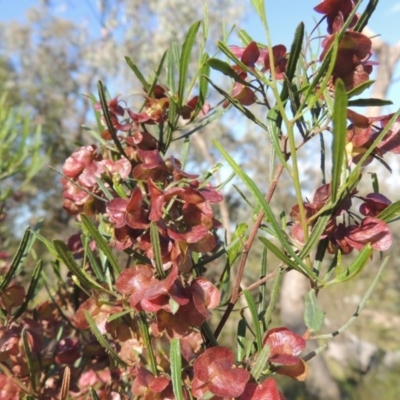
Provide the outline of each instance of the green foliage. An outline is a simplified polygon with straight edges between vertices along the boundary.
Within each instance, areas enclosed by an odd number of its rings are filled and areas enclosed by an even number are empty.
[[[325,311],[319,297],[329,287],[353,283],[368,266],[374,253],[387,251],[394,241],[388,223],[397,220],[400,206],[379,192],[378,173],[373,174],[373,193],[361,194],[362,168],[390,151],[398,153],[396,124],[400,121],[400,112],[372,119],[349,110],[348,106],[385,105],[376,99],[349,99],[370,87],[369,68],[363,70],[370,55],[370,39],[349,29],[360,3],[352,4],[351,10],[324,8],[329,34],[317,55],[310,48],[315,31],[308,35],[303,23],[298,24],[289,54],[285,46],[272,44],[263,0],[251,0],[266,32],[267,44],[257,43],[243,30],[239,35],[246,47],[228,46],[226,40],[218,42],[218,50],[230,63],[210,55],[206,48],[209,20],[193,22],[181,43],[173,42],[168,50],[163,50],[152,77],[147,78],[138,60],[124,59],[143,88],[143,103],[137,110],[118,97],[111,97],[101,80],[98,84],[99,102],[91,95],[97,129],[86,127],[97,143],[79,147],[62,165],[63,209],[77,218],[79,233],[66,241],[42,236],[36,228],[28,228],[12,261],[6,265],[0,281],[0,311],[2,324],[16,339],[1,348],[0,378],[9,392],[29,398],[57,397],[67,398],[71,385],[71,372],[80,386],[79,396],[97,398],[114,395],[141,399],[156,398],[199,399],[211,398],[282,399],[274,377],[276,373],[302,382],[308,375],[306,363],[326,347],[326,341],[348,330],[364,309],[383,274],[389,257],[385,258],[351,317],[330,333],[324,333]],[[244,188],[237,188],[254,218],[253,224],[241,221],[232,235],[219,236],[214,204],[226,211],[221,190],[231,178],[212,186],[221,164],[202,175],[184,171],[193,162],[189,148],[193,135],[224,114],[229,107],[265,136],[271,149],[270,180],[258,183],[248,166],[217,138],[212,143]],[[30,179],[39,167],[39,134],[31,139],[26,119],[6,111],[2,115],[5,156],[0,166],[0,180],[7,180],[22,172]],[[304,332],[297,333],[286,327],[276,327],[274,311],[278,300],[286,301],[280,280],[293,269],[307,281],[304,309]],[[321,149],[321,170],[313,196],[305,200],[306,183],[299,150],[320,138],[324,131],[332,134],[332,149],[328,155]],[[38,260],[27,291],[17,280],[37,237],[46,246],[52,261]],[[233,340],[236,353],[221,343],[230,318],[239,307],[240,318]],[[249,254],[257,259],[257,280],[248,284]],[[360,30],[367,22],[376,4],[370,1],[355,28]],[[229,90],[217,83],[211,69],[233,80]],[[324,342],[310,354],[302,354],[308,340]],[[291,208],[284,202],[275,201],[277,192],[295,199]],[[42,278],[48,293],[45,301],[36,300]],[[94,384],[84,386],[84,374],[89,374]],[[179,144],[182,161],[173,156]],[[358,211],[351,207],[355,198],[360,204]],[[330,172],[325,171],[326,160],[331,164]],[[261,243],[262,253],[257,252],[256,243]],[[193,138],[201,142],[203,132]],[[290,188],[282,184],[285,175]],[[230,230],[229,220],[222,228]],[[260,109],[249,109],[255,103]]]
[[[40,126],[36,128],[36,133],[32,136],[32,125],[30,122],[30,116],[20,108],[11,107],[7,102],[7,94],[3,93],[0,98],[0,182],[2,182],[2,187],[0,193],[0,202],[4,201],[13,191],[17,189],[17,178],[23,176],[23,184],[27,184],[37,173],[43,167],[43,152],[41,148],[42,143]],[[11,178],[14,178],[14,184],[6,190],[4,189]]]

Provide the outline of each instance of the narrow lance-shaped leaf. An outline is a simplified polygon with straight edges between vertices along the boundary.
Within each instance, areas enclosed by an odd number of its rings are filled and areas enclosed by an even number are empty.
[[[259,239],[269,251],[276,256],[279,260],[283,262],[283,264],[294,269],[298,268],[295,262],[288,257],[271,241],[268,238],[260,236]]]
[[[331,192],[332,203],[336,202],[338,189],[341,184],[342,173],[344,168],[346,139],[347,131],[347,95],[345,86],[342,80],[338,79],[335,86],[335,95],[334,110],[332,118],[333,120],[333,133],[332,156],[332,169]]]
[[[220,41],[218,41],[218,48],[230,59],[239,67],[244,71],[250,73],[248,74],[254,75],[254,70],[250,68],[234,55],[233,53],[226,44]],[[247,84],[248,86],[248,81]]]
[[[296,262],[297,269],[312,278],[318,280],[318,278],[312,270],[309,269],[294,251],[281,229],[277,221],[271,208],[258,188],[248,175],[244,172],[228,153],[224,149],[218,142],[214,140],[214,144],[236,173],[246,185],[264,212],[268,220],[272,227],[273,231],[280,243],[288,253]]]
[[[150,85],[146,80],[136,65],[132,61],[128,56],[125,56],[125,59],[128,65],[134,73],[138,79],[141,83],[145,90],[148,91]]]
[[[233,79],[237,82],[247,85],[248,85],[248,82],[247,82],[238,75],[231,67],[228,63],[219,59],[213,58],[208,59],[208,63],[212,69],[216,70]]]
[[[171,378],[172,382],[173,390],[176,400],[182,400],[184,399],[182,391],[182,368],[180,343],[179,339],[172,339],[170,345],[170,352],[171,374]]]
[[[102,267],[91,250],[89,246],[89,244],[90,238],[87,236],[81,235],[81,239],[83,243],[84,247],[84,253],[88,260],[96,277],[99,282],[104,282],[106,281],[106,277],[105,275]]]
[[[249,291],[245,290],[244,289],[243,293],[246,299],[252,319],[253,323],[253,327],[255,332],[255,337],[257,346],[257,350],[260,351],[262,348],[262,338],[260,326],[260,320],[258,316],[257,310],[253,297]]]
[[[320,96],[324,91],[326,89],[327,85],[331,78],[334,67],[335,67],[339,41],[336,36],[332,46],[326,55],[321,65],[309,86],[307,88],[306,94],[305,94],[302,106],[301,105],[300,110],[302,110],[304,104],[309,103],[308,106],[311,109],[317,101],[319,101]],[[309,97],[315,93],[315,89],[318,84],[320,87],[314,97],[313,95],[313,100],[309,101]],[[322,78],[325,74],[325,76],[322,80]]]
[[[303,247],[300,253],[300,257],[303,258],[307,257],[311,251],[317,244],[320,240],[322,234],[325,229],[328,222],[331,217],[331,214],[328,209],[323,215],[321,215],[318,219],[307,241]]]
[[[266,131],[267,131],[267,127],[250,111],[245,107],[237,100],[217,86],[211,80],[207,78],[210,84],[221,94],[228,100],[230,104],[231,104],[240,111],[249,119],[258,125]]]
[[[90,289],[99,289],[103,291],[106,290],[101,286],[88,275],[83,269],[79,267],[70,251],[67,246],[63,241],[58,240],[54,240],[53,244],[58,256],[58,258],[62,260],[67,267],[76,277],[81,284]]]
[[[97,394],[95,390],[96,389],[91,388],[90,391],[91,396],[93,400],[100,400],[100,399]]]
[[[380,213],[380,214],[376,217],[385,222],[389,222],[390,220],[399,216],[400,214],[400,200],[399,200],[389,206]]]
[[[122,360],[116,352],[111,346],[107,340],[101,333],[97,327],[96,323],[91,316],[89,312],[85,311],[84,312],[85,316],[91,330],[94,335],[99,343],[116,363],[126,367],[129,365],[124,361]]]
[[[357,22],[354,28],[355,32],[362,32],[363,29],[367,26],[369,19],[374,12],[379,2],[379,0],[370,0],[365,10],[360,17]]]
[[[305,303],[304,320],[306,325],[311,332],[318,332],[322,327],[324,323],[324,319],[325,315],[318,302],[314,288],[306,294],[305,299]]]
[[[200,21],[193,23],[186,36],[182,49],[180,60],[179,74],[178,95],[178,104],[179,108],[183,105],[184,95],[190,58],[195,41],[195,39],[201,23]]]
[[[25,311],[27,308],[29,304],[34,298],[37,286],[40,279],[43,266],[43,264],[42,260],[39,260],[35,267],[34,271],[33,271],[28,290],[26,294],[26,297],[23,304],[18,309],[14,314],[13,317],[14,320],[18,319]]]
[[[114,273],[117,277],[120,273],[120,269],[116,258],[112,252],[105,239],[98,230],[90,219],[85,214],[81,214],[81,219],[85,229],[87,230],[90,235],[95,241],[99,248],[105,255],[107,259],[114,271]]]
[[[355,96],[357,96],[364,92],[366,90],[370,88],[375,82],[374,80],[369,80],[365,82],[364,82],[358,86],[357,86],[349,91],[348,93],[348,97],[349,99]]]
[[[27,228],[17,250],[17,251],[11,263],[11,266],[2,280],[0,280],[0,291],[5,289],[9,284],[14,277],[21,269],[31,249],[36,238],[30,228]]]
[[[237,361],[239,362],[243,360],[245,356],[246,333],[247,327],[246,321],[244,319],[240,319],[238,323],[237,334]]]
[[[36,392],[37,380],[37,369],[35,369],[34,362],[32,355],[31,348],[29,342],[27,330],[23,327],[22,333],[23,345],[24,349],[29,372],[31,385],[32,385],[32,390]]]
[[[247,32],[243,30],[239,30],[238,33],[239,38],[244,46],[246,47],[248,45],[255,40],[247,33]]]
[[[198,115],[205,103],[207,98],[209,81],[205,78],[208,78],[210,74],[210,66],[208,63],[208,55],[207,53],[203,55],[202,66],[199,72],[199,97],[195,109],[191,118],[193,121]]]
[[[363,249],[357,256],[357,257],[352,263],[350,267],[343,271],[338,274],[334,280],[328,283],[328,285],[335,283],[348,281],[355,277],[356,275],[360,273],[370,258],[373,250],[370,244],[367,244]]]
[[[270,354],[270,348],[268,345],[264,345],[263,349],[258,354],[256,361],[253,366],[251,370],[251,374],[254,378],[257,381],[261,375],[266,366],[267,365]]]
[[[245,233],[248,227],[249,226],[245,223],[240,223],[237,227],[232,237],[229,250],[227,250],[228,259],[229,265],[233,265],[234,262],[240,254],[240,252],[243,246],[244,238]]]
[[[155,266],[157,271],[160,278],[165,278],[165,272],[163,268],[162,257],[161,252],[161,248],[158,230],[157,224],[155,222],[151,222],[150,227],[150,234],[151,242],[153,250]]]
[[[105,92],[105,88],[102,82],[100,80],[98,83],[98,89],[100,101],[105,121],[109,132],[113,140],[113,141],[120,153],[122,155],[129,160],[129,159],[124,150],[118,138],[110,116],[110,112],[109,111]]]
[[[163,70],[164,62],[166,58],[168,51],[165,51],[161,59],[157,69],[156,72],[155,76],[151,85],[148,89],[148,95],[151,96],[153,95],[153,92],[156,85],[157,85],[158,79],[160,76]]]
[[[279,297],[280,289],[281,278],[284,271],[284,269],[280,267],[279,266],[276,270],[276,274],[270,295],[270,298],[269,303],[264,316],[265,328],[268,329],[272,319],[272,315]]]
[[[286,76],[288,81],[291,82],[295,74],[297,65],[300,55],[302,49],[302,45],[304,36],[304,24],[302,21],[298,26],[296,30],[294,39],[290,50],[288,63],[286,71]],[[288,85],[286,79],[282,89],[281,96],[281,100],[284,101],[288,98]]]
[[[174,56],[174,52],[171,45],[170,49],[168,50],[167,57],[167,64],[166,68],[167,72],[167,84],[173,94],[176,90],[175,85],[175,80],[176,66],[177,64]],[[175,44],[177,43],[172,43]]]
[[[393,102],[389,100],[380,99],[376,98],[370,98],[366,99],[362,99],[350,100],[348,102],[348,106],[351,107],[357,107],[355,106],[362,107],[368,107],[372,106],[381,107],[394,104],[393,103]]]

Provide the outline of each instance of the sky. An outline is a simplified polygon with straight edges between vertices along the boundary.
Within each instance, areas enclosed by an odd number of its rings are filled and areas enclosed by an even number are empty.
[[[267,13],[273,44],[283,44],[290,47],[294,32],[299,22],[303,21],[306,27],[314,27],[321,15],[312,10],[320,1],[316,0],[265,0]],[[390,44],[393,44],[400,40],[399,20],[400,16],[400,1],[394,0],[380,0],[376,11],[370,21],[369,26],[374,32],[381,35],[381,38]],[[60,17],[83,21],[93,25],[96,29],[100,29],[95,18],[96,0],[59,0],[53,2],[56,4],[55,11]],[[0,21],[18,20],[23,21],[27,10],[33,5],[38,4],[39,0],[0,0]],[[257,16],[254,12],[249,11],[249,15],[244,20],[243,27],[256,41],[266,43],[265,34]],[[400,65],[395,72],[394,77],[395,82],[392,86],[388,96],[395,104],[391,109],[385,111],[393,111],[400,106]],[[252,10],[250,0],[242,0],[248,3],[248,10]],[[219,0],[207,0],[210,4]],[[361,8],[369,1],[364,0]],[[162,2],[167,0],[151,0]]]

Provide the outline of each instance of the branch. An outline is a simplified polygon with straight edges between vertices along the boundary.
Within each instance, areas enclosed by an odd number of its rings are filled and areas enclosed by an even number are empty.
[[[260,226],[265,216],[263,211],[260,211],[258,216],[250,233],[249,237],[244,246],[243,252],[241,257],[237,275],[235,282],[233,291],[230,302],[227,307],[224,313],[214,334],[217,339],[221,332],[240,295],[240,285],[249,253],[254,241]],[[265,197],[266,201],[269,203],[274,193],[279,179],[284,169],[284,167],[281,163],[276,170],[274,178],[268,191]]]

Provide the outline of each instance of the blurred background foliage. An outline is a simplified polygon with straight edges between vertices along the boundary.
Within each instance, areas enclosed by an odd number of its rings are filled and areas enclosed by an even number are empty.
[[[181,43],[190,24],[204,16],[205,9],[203,0],[171,0],[167,2],[135,0],[86,0],[98,24],[96,31],[82,21],[62,18],[54,12],[60,1],[42,0],[27,11],[25,22],[10,21],[0,23],[0,196],[9,197],[2,214],[9,214],[1,220],[1,249],[12,253],[25,225],[34,223],[40,218],[45,218],[42,234],[49,238],[66,239],[75,232],[74,223],[62,209],[60,177],[54,170],[60,170],[64,160],[78,145],[90,143],[92,139],[84,127],[95,123],[89,95],[96,94],[97,81],[101,80],[106,83],[112,97],[119,95],[132,106],[142,103],[141,88],[123,59],[127,55],[137,64],[145,76],[152,76],[162,54],[174,42]],[[400,387],[398,383],[400,348],[397,332],[400,327],[400,272],[396,261],[400,256],[400,229],[393,227],[394,244],[391,249],[391,263],[367,307],[351,331],[355,338],[352,350],[361,357],[365,352],[361,345],[372,343],[378,345],[370,349],[367,367],[349,363],[340,357],[339,351],[334,348],[325,355],[330,372],[339,383],[342,399],[377,399],[394,400],[400,398]],[[225,118],[208,126],[192,137],[190,168],[203,171],[219,161],[210,141],[217,138],[261,187],[264,192],[269,184],[269,159],[268,138],[262,136],[234,112],[230,112],[229,121]],[[376,273],[373,264],[363,271],[359,280],[334,288],[335,293],[324,291],[322,301],[329,325],[326,331],[333,331],[351,316]],[[246,16],[247,2],[239,0],[215,0],[209,2],[208,11],[210,26],[210,52],[215,51],[215,42],[225,36],[234,21],[241,24]],[[239,220],[251,220],[242,197],[235,189],[226,189],[226,200],[220,209],[220,218],[228,230],[227,239]],[[318,163],[311,156],[315,151],[311,148],[302,151],[303,167],[302,176],[311,196],[319,181]],[[288,179],[283,179],[273,203],[275,209],[289,213],[295,201]],[[398,190],[388,171],[380,167],[379,172],[381,190],[393,201],[399,200]],[[262,251],[261,246],[252,252],[249,265],[255,265],[246,272],[246,285],[256,280]],[[285,388],[288,399],[304,399],[309,398],[302,383]],[[393,176],[399,176],[399,162],[393,159]],[[17,169],[12,171],[7,167],[13,158]],[[221,272],[221,266],[216,264],[211,274]],[[272,258],[267,260],[273,267],[277,262]],[[275,315],[275,323],[279,326],[279,315]],[[7,7],[7,2],[1,2],[0,7]]]

